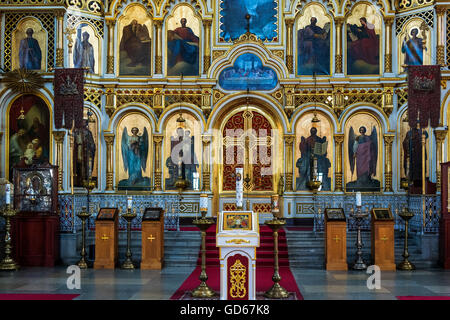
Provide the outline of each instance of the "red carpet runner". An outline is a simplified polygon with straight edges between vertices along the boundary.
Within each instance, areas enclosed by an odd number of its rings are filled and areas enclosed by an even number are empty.
[[[274,251],[272,231],[270,228],[264,225],[260,225],[260,246],[257,250],[256,271],[256,289],[257,295],[268,290],[273,284],[272,280],[274,260]],[[215,292],[220,292],[220,269],[219,248],[216,247],[216,225],[212,225],[206,232],[206,271],[208,275],[208,279],[207,283]],[[288,251],[285,231],[280,228],[278,240],[280,275],[282,279],[280,283],[288,292],[294,292],[297,300],[304,300],[299,290],[294,277],[291,272],[289,266]],[[199,252],[199,257],[197,261],[197,267],[170,299],[175,300],[182,298],[185,292],[194,290],[200,283],[199,277],[201,270],[201,252]]]
[[[79,296],[79,294],[0,294],[0,300],[72,300],[75,298]]]

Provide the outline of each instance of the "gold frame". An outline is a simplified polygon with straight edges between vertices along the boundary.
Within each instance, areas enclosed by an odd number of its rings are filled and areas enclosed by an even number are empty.
[[[252,224],[252,214],[249,212],[231,211],[233,212],[223,212],[223,230],[252,230],[253,225]],[[235,229],[230,227],[227,222],[227,218],[230,216],[246,216],[248,219],[249,223],[247,227],[243,228],[239,228]]]

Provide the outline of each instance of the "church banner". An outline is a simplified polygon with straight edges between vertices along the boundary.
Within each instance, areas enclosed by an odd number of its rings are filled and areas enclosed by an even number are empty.
[[[55,69],[54,86],[54,102],[55,128],[59,129],[63,128],[68,129],[72,129],[72,127],[79,128],[83,128],[84,86],[84,69],[80,68],[64,68],[62,69]]]
[[[408,68],[408,108],[409,124],[411,128],[416,128],[418,117],[420,123],[420,127],[423,128],[427,127],[429,122],[432,128],[439,127],[440,107],[440,85],[441,79],[440,66],[436,65],[430,66],[410,66]]]

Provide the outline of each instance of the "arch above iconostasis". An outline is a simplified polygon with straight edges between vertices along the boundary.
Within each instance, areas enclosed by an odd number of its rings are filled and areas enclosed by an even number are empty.
[[[152,17],[156,16],[158,12],[155,7],[154,1],[150,0],[143,0],[139,2],[136,2],[132,0],[114,0],[109,4],[108,9],[105,13],[105,19],[111,19],[116,20],[119,16],[123,14],[127,7],[134,4],[136,5],[138,4],[147,9],[148,14]]]
[[[393,13],[396,11],[391,9],[391,5],[389,1],[390,0],[345,0],[340,3],[339,8],[339,14],[347,16],[353,9],[355,6],[361,3],[366,3],[374,6],[379,10],[381,14],[385,15],[389,13]]]

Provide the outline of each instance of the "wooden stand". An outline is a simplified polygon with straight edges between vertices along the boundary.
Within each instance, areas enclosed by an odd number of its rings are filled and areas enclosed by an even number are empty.
[[[372,211],[372,226],[371,245],[373,261],[373,264],[379,266],[382,271],[394,271],[396,270],[394,245],[395,247],[394,228],[394,221],[391,213],[389,209],[374,209]]]
[[[160,208],[148,208],[144,214],[142,222],[142,258],[140,268],[143,269],[154,269],[161,270],[164,262],[164,211]],[[156,211],[155,212],[152,219],[150,216],[150,210]]]
[[[336,209],[327,209],[325,211],[325,258],[326,270],[341,270],[345,271],[348,270],[347,257],[347,250],[346,229],[347,225],[344,213],[343,212],[338,214],[338,210],[342,210],[340,208]]]
[[[118,212],[117,208],[102,208],[97,216],[96,225],[95,248],[95,256],[94,269],[114,269],[118,260]]]

